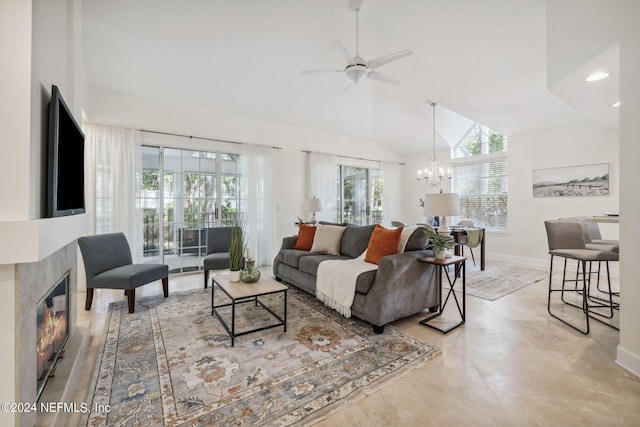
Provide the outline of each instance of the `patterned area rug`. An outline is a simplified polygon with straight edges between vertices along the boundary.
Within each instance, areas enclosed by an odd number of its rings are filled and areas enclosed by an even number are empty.
[[[485,272],[480,270],[479,265],[475,267],[469,258],[466,267],[466,293],[469,295],[493,301],[531,284],[535,283],[548,277],[548,271],[514,265],[497,263],[486,264]],[[455,290],[461,290],[461,281],[459,278],[460,283],[456,283]]]
[[[136,302],[136,312],[129,315],[125,301],[111,304],[109,312],[103,351],[98,360],[89,399],[92,405],[110,405],[110,412],[94,412],[84,418],[83,424],[92,426],[105,425],[132,426],[137,425],[206,426],[311,424],[438,354],[437,347],[415,341],[388,325],[382,335],[373,334],[371,325],[353,318],[345,319],[303,292],[291,288],[288,294],[287,333],[279,327],[237,337],[232,348],[230,338],[210,309],[211,291],[202,289],[173,294],[168,298],[156,297],[142,298]],[[237,308],[236,330],[242,331],[274,322],[263,307],[246,302]],[[278,313],[282,313],[282,295],[260,298]],[[216,302],[222,301],[223,295],[216,292]]]

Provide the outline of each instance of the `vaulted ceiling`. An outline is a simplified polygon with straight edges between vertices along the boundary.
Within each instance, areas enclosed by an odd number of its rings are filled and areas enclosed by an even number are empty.
[[[509,135],[580,121],[590,113],[578,110],[546,89],[545,0],[364,0],[359,19],[361,56],[370,59],[409,48],[414,54],[380,67],[378,71],[402,81],[398,86],[366,79],[342,93],[345,77],[342,73],[303,75],[301,70],[345,68],[345,63],[331,44],[338,39],[355,55],[355,16],[347,0],[84,0],[83,5],[83,55],[89,86],[155,99],[371,139],[405,155],[431,148],[431,110],[427,100]]]

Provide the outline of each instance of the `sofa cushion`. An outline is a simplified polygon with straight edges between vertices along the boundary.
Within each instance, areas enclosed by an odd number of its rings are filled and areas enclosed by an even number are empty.
[[[405,247],[405,252],[409,251],[413,251],[422,250],[428,246],[429,240],[424,233],[426,228],[419,226],[412,234],[409,238]]]
[[[218,252],[207,255],[204,259],[203,264],[204,270],[228,269],[230,265],[229,258],[229,252]]]
[[[311,226],[304,224],[300,224],[300,228],[294,248],[294,249],[310,251],[313,244],[314,238],[316,231],[316,226]]]
[[[340,246],[343,234],[346,227],[329,225],[319,224],[317,227],[312,247],[310,252],[315,252],[334,255],[340,255]]]
[[[340,254],[346,256],[356,258],[362,254],[367,248],[372,233],[376,225],[369,225],[367,226],[347,226],[343,234],[340,249]]]
[[[317,276],[317,272],[319,264],[324,261],[329,260],[346,260],[351,258],[343,256],[337,255],[329,255],[311,254],[300,259],[299,266],[299,270],[305,273]]]
[[[311,254],[309,251],[305,251],[293,249],[282,249],[278,254],[278,260],[282,263],[290,266],[295,268],[299,268],[299,262],[302,257],[308,256]]]
[[[402,227],[392,230],[387,229],[377,224],[371,236],[364,261],[372,263],[378,264],[380,259],[385,256],[392,255],[397,253],[401,234],[403,229]]]

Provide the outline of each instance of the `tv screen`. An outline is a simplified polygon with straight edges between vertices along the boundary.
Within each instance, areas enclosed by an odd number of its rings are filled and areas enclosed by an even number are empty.
[[[80,127],[74,118],[61,95],[59,89],[54,85],[52,89],[51,101],[49,105],[48,174],[47,207],[49,216],[54,217],[85,213],[84,176],[84,135]]]

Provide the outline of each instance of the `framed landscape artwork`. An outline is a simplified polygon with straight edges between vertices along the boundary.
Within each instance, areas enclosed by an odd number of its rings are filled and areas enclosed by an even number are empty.
[[[533,170],[533,197],[559,197],[582,196],[601,196],[609,194],[609,163],[565,167]]]

